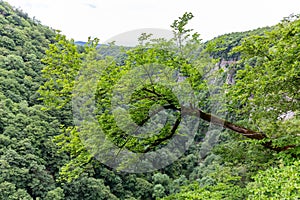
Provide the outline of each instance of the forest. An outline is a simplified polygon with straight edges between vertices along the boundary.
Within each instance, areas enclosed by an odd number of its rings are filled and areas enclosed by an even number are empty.
[[[218,199],[238,200],[243,199],[300,199],[300,23],[300,15],[289,15],[273,26],[222,35],[208,41],[203,41],[200,34],[186,27],[196,14],[187,12],[178,17],[170,26],[174,34],[172,39],[156,39],[145,33],[138,38],[139,45],[132,47],[121,47],[114,44],[100,45],[98,38],[88,38],[86,44],[80,45],[60,32],[43,24],[20,9],[16,9],[4,1],[0,0],[0,200],[122,200],[147,199],[151,200]]]

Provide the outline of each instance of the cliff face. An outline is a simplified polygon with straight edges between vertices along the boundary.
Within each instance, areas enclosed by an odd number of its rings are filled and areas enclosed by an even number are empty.
[[[240,56],[241,56],[239,52],[232,52],[233,49],[238,46],[241,45],[244,39],[252,35],[260,35],[264,34],[265,31],[269,31],[274,27],[265,27],[263,28],[259,28],[254,30],[243,32],[231,33],[219,36],[205,43],[205,45],[209,52],[211,57],[220,60],[216,65],[219,69],[223,69],[226,73],[226,83],[229,84],[233,84],[235,83],[234,76],[236,72],[236,65],[239,60],[240,60]]]
[[[218,63],[219,67],[223,68],[227,68],[228,67],[231,65],[235,64],[237,61],[233,59],[226,60],[224,59],[220,59],[222,60]]]

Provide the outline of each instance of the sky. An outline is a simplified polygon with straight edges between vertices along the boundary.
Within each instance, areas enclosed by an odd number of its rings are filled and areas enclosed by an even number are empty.
[[[241,31],[245,31],[261,27],[273,25],[293,13],[300,14],[300,0],[5,0],[16,8],[20,8],[31,16],[39,20],[43,24],[62,31],[68,38],[72,38],[76,41],[87,41],[88,36],[100,38],[100,42],[104,42],[122,33],[138,29],[153,29],[170,30],[170,24],[185,12],[192,12],[194,16],[189,25],[189,27],[200,33],[202,39],[208,40],[222,34]]]

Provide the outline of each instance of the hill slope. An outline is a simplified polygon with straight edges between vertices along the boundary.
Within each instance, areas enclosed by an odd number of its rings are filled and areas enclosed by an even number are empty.
[[[92,200],[107,199],[157,199],[166,197],[168,199],[240,199],[251,198],[250,190],[255,198],[260,195],[270,195],[268,186],[275,190],[282,195],[287,195],[286,190],[291,194],[298,195],[295,189],[299,188],[299,178],[295,176],[299,171],[299,162],[292,163],[297,159],[295,151],[289,154],[278,154],[254,142],[250,142],[241,137],[226,131],[210,131],[204,139],[209,124],[202,122],[196,135],[195,141],[180,159],[165,168],[154,172],[141,174],[131,174],[119,173],[104,165],[99,161],[92,158],[83,164],[79,162],[89,157],[78,157],[82,146],[72,146],[71,139],[76,133],[61,127],[73,127],[72,105],[68,104],[61,110],[51,108],[45,109],[45,105],[40,99],[39,87],[47,81],[42,75],[45,64],[41,62],[50,46],[55,47],[60,46],[59,52],[65,48],[75,49],[75,53],[83,51],[84,47],[77,47],[72,40],[65,39],[64,43],[67,47],[58,45],[57,34],[51,28],[41,25],[39,21],[29,18],[27,14],[12,7],[4,1],[0,1],[0,199],[22,199],[69,200],[88,199]],[[213,58],[219,59],[219,64],[215,67],[227,70],[232,76],[238,71],[248,66],[258,69],[257,61],[264,61],[271,66],[276,66],[280,60],[270,64],[263,56],[255,54],[260,45],[253,49],[253,55],[237,66],[236,61],[240,59],[240,51],[230,55],[231,50],[247,37],[253,35],[262,35],[264,31],[273,29],[273,27],[254,30],[248,32],[227,34],[216,38],[206,43],[205,48]],[[278,36],[283,42],[278,47],[278,51],[282,51],[279,56],[274,49],[266,51],[276,58],[283,54],[285,59],[279,59],[288,63],[285,69],[289,69],[289,65],[298,67],[298,62],[293,56],[299,54],[298,43],[299,29],[290,27],[292,33],[287,33],[282,30],[284,37]],[[118,47],[102,46],[95,57],[100,60],[107,56],[114,56],[116,65],[122,66],[127,57]],[[242,125],[248,118],[248,112],[241,112],[234,115],[228,107],[228,112],[232,114],[231,119],[238,120]],[[69,181],[61,178],[59,173],[70,163],[73,179]],[[295,120],[288,126],[275,130],[297,133],[297,126],[299,122]],[[59,148],[54,138],[60,134],[64,135],[66,139],[63,144],[71,144],[64,149]],[[297,69],[289,73],[291,88],[297,88]],[[288,80],[280,75],[276,83],[282,83],[282,88],[290,89],[284,85]],[[232,101],[237,101],[240,110],[247,104],[241,104],[239,100],[233,98]],[[289,141],[286,133],[280,144]],[[260,193],[262,185],[266,193]],[[287,71],[281,70],[274,77],[279,74]],[[228,88],[235,84],[233,80]],[[253,76],[255,81],[260,76]],[[278,184],[285,189],[280,190]],[[274,107],[279,105],[274,101]],[[270,70],[269,74],[277,70]],[[293,105],[296,109],[298,104]],[[249,100],[248,95],[245,101]]]

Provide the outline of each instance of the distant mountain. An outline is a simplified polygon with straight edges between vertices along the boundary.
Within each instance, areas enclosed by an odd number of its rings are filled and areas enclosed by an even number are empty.
[[[84,46],[86,43],[87,42],[81,41],[75,41],[74,44],[80,46]],[[98,44],[97,47],[99,47],[103,45],[104,44]]]
[[[75,41],[74,43],[77,45],[82,46],[86,44],[86,42],[80,41]]]

